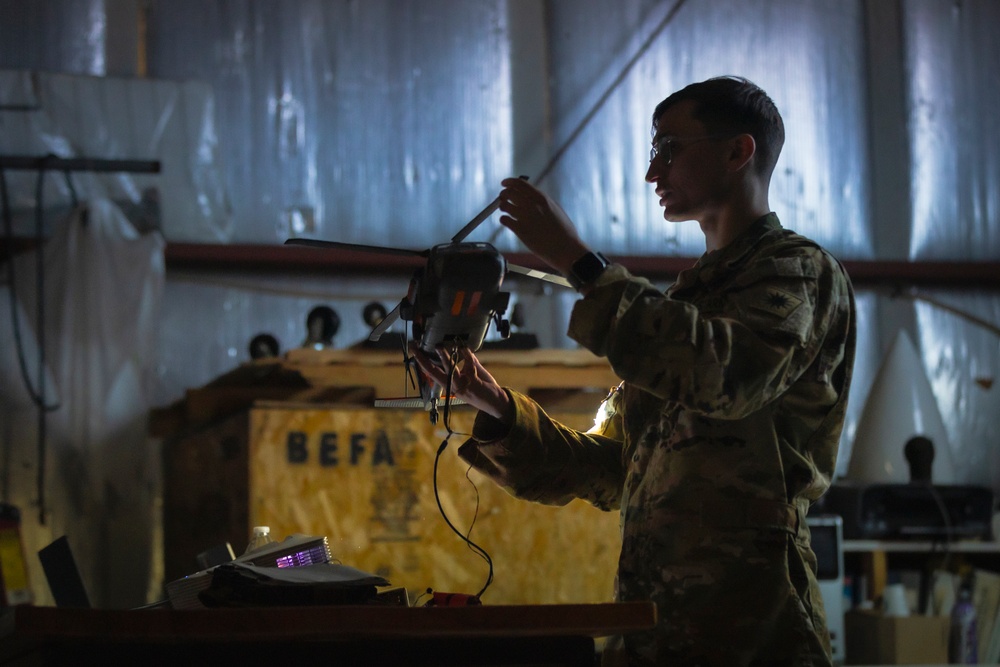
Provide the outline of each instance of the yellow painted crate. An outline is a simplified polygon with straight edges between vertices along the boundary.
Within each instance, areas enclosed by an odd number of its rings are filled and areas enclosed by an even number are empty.
[[[343,563],[383,575],[415,596],[429,588],[444,592],[476,593],[484,585],[489,567],[445,523],[434,496],[434,456],[448,433],[441,423],[432,427],[425,411],[354,408],[323,409],[290,407],[272,404],[255,407],[250,414],[249,482],[250,525],[268,525],[278,540],[296,532],[328,537],[333,555]],[[617,513],[604,513],[579,500],[560,508],[519,501],[472,470],[456,454],[465,437],[454,434],[440,458],[437,476],[439,502],[457,529],[483,547],[492,556],[495,580],[483,600],[495,604],[595,602],[609,601],[619,546]],[[449,423],[455,432],[470,431],[473,412],[455,410]],[[568,413],[562,420],[586,427],[589,416]]]
[[[197,571],[196,554],[228,541],[241,554],[254,525],[269,525],[276,540],[296,533],[328,537],[333,555],[343,563],[384,575],[395,585],[405,586],[414,598],[428,588],[441,592],[477,593],[485,582],[488,566],[444,522],[433,493],[433,457],[446,434],[442,422],[433,427],[423,410],[371,408],[372,397],[400,396],[406,379],[397,355],[340,350],[298,350],[278,362],[246,365],[201,388],[190,390],[182,402],[153,414],[151,430],[164,438],[164,569],[167,582]],[[475,519],[471,538],[493,556],[495,580],[483,602],[498,604],[601,602],[610,600],[619,545],[618,514],[601,512],[579,500],[560,508],[519,501],[466,467],[455,454],[464,437],[456,434],[439,461],[439,500],[458,530],[467,532]],[[501,383],[532,395],[557,419],[577,428],[589,428],[599,401],[617,381],[605,360],[577,351],[484,352],[481,356]],[[456,407],[450,424],[456,432],[469,432],[474,411]]]

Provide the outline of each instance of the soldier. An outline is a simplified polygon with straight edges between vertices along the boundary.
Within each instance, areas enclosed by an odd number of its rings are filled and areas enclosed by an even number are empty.
[[[459,450],[460,456],[518,498],[559,505],[579,497],[605,510],[620,510],[622,545],[616,581],[616,600],[654,600],[659,613],[656,629],[611,641],[604,654],[605,664],[654,665],[831,665],[830,646],[805,516],[810,505],[829,487],[834,470],[855,351],[855,313],[852,287],[841,265],[817,244],[782,227],[768,203],[769,180],[785,137],[781,117],[767,94],[745,78],[722,77],[690,85],[666,98],[654,110],[652,147],[646,180],[654,185],[667,221],[697,220],[706,238],[706,253],[664,293],[584,245],[564,211],[544,193],[519,178],[502,181],[501,220],[536,255],[568,278],[584,297],[574,305],[568,335],[609,362],[622,382],[603,403],[594,428],[585,433],[561,426],[525,395],[500,387],[469,350],[440,351],[438,364],[415,350],[422,371],[443,386],[453,365],[452,389],[479,410],[472,437]]]

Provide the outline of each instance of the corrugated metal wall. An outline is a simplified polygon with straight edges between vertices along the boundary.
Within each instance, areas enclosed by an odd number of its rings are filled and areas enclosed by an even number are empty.
[[[841,257],[868,258],[872,253],[866,172],[868,145],[865,78],[865,35],[860,2],[772,0],[767,2],[688,2],[660,34],[627,79],[566,156],[554,176],[552,186],[589,241],[611,253],[697,255],[704,251],[704,237],[696,225],[664,224],[650,186],[643,179],[648,159],[652,108],[669,93],[695,81],[724,74],[744,75],[766,89],[786,118],[786,143],[772,182],[771,205],[785,223],[829,247]],[[590,2],[550,2],[553,102],[557,140],[566,135],[675,3],[671,2]]]
[[[908,258],[918,260],[996,261],[1000,256],[1000,119],[995,109],[1000,108],[1000,45],[995,28],[1000,24],[1000,4],[987,1],[938,2],[931,0],[902,2],[907,128],[910,149],[909,218],[910,239]],[[917,303],[917,342],[949,436],[959,479],[991,486],[1000,496],[1000,427],[997,416],[1000,405],[999,389],[991,385],[1000,368],[1000,341],[995,333],[947,309],[951,308],[1000,326],[1000,297],[996,291],[969,290],[960,292],[933,290]]]
[[[155,77],[208,80],[215,89],[228,179],[236,220],[232,241],[281,242],[293,232],[353,242],[380,242],[417,248],[448,238],[494,196],[497,182],[510,171],[510,105],[506,19],[503,2],[267,2],[153,1],[149,18],[149,72]]]

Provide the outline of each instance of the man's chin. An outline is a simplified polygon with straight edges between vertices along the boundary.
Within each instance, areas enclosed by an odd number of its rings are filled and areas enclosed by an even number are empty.
[[[683,211],[673,210],[669,208],[664,208],[663,213],[663,217],[667,222],[678,223],[685,222],[694,219],[689,213]]]

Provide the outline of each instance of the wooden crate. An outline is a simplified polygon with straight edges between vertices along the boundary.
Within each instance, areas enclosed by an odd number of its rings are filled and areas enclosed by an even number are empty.
[[[235,550],[245,548],[250,528],[248,496],[249,492],[249,414],[244,412],[193,433],[166,440],[163,445],[163,526],[165,583],[198,571],[197,554],[209,548],[229,542]]]
[[[380,574],[409,590],[412,598],[429,587],[437,591],[475,593],[484,585],[489,567],[446,524],[439,510],[438,499],[453,524],[464,534],[475,521],[471,536],[493,559],[495,580],[485,597],[492,604],[560,603],[609,601],[619,546],[618,513],[604,513],[579,500],[560,508],[519,501],[472,470],[455,453],[465,437],[453,435],[439,460],[437,499],[434,492],[434,458],[447,433],[441,425],[432,426],[424,411],[375,409],[346,406],[328,408],[263,402],[245,414],[178,444],[169,461],[165,522],[167,579],[172,580],[195,570],[194,553],[228,540],[239,553],[245,547],[252,525],[268,525],[277,540],[296,533],[328,537],[334,557],[349,565]],[[456,410],[449,423],[456,432],[469,431],[473,412]],[[579,413],[554,416],[565,422],[585,427],[590,417]]]
[[[380,574],[409,590],[412,599],[427,589],[476,594],[484,585],[489,566],[449,528],[438,507],[438,499],[452,523],[464,534],[473,525],[471,539],[492,555],[495,581],[483,597],[490,604],[609,602],[620,543],[617,513],[604,513],[579,500],[560,508],[519,501],[471,470],[455,454],[465,437],[454,434],[439,460],[437,499],[433,473],[435,454],[447,434],[443,424],[432,425],[423,410],[374,409],[365,405],[319,405],[308,400],[258,401],[229,417],[169,439],[164,448],[164,512],[165,576],[168,582],[197,570],[195,554],[228,540],[239,554],[245,547],[252,525],[269,525],[276,540],[296,533],[328,537],[334,557],[346,564]],[[604,362],[589,355],[558,353],[552,355],[526,353],[484,360],[501,382],[536,396],[555,418],[579,429],[593,424],[593,410],[615,379]],[[388,382],[402,383],[402,371],[388,357],[305,354],[285,362],[308,379],[313,396],[322,388],[372,385],[373,392],[358,394],[386,396]],[[469,432],[475,411],[456,407],[449,424],[456,433]],[[191,396],[214,400],[207,387]]]

